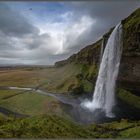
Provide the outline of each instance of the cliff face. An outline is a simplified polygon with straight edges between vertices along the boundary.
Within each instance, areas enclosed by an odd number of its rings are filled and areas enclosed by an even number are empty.
[[[140,8],[139,8],[128,17],[122,21],[123,27],[123,51],[121,63],[120,69],[119,80],[120,85],[124,88],[138,92],[140,92]]]
[[[84,48],[76,54],[74,54],[67,59],[65,60],[59,61],[55,63],[55,66],[62,66],[69,63],[74,63],[72,62],[82,64],[87,64],[92,65],[90,64],[94,63],[98,64],[99,62],[100,52],[102,41],[102,39],[98,41],[93,44],[88,46]]]
[[[140,92],[140,8],[135,11],[132,14],[122,21],[123,29],[123,50],[121,62],[119,75],[118,80],[119,86],[125,89],[132,90],[138,92]],[[85,66],[85,65],[89,66],[89,68],[94,65],[96,69],[100,68],[99,67],[101,52],[101,47],[105,47],[105,45],[111,32],[112,32],[113,28],[111,28],[109,32],[104,35],[103,36],[101,39],[93,44],[86,47],[66,60],[60,61],[61,62],[56,62],[55,66],[61,66],[65,65],[69,63],[81,64]],[[98,70],[95,71],[88,77],[85,76],[84,78],[89,80],[93,82],[93,84],[96,80],[96,78],[98,71]],[[89,72],[89,70],[87,70],[85,72],[86,73]],[[103,46],[102,44],[103,42]]]

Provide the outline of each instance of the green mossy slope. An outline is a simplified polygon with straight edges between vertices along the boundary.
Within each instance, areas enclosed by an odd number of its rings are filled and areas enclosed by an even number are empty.
[[[135,95],[128,91],[123,89],[120,89],[117,95],[120,99],[129,105],[138,109],[140,109],[140,97]]]
[[[93,124],[88,126],[76,124],[70,121],[55,115],[46,115],[44,116],[38,116],[30,118],[21,119],[17,119],[10,117],[6,118],[6,119],[1,116],[0,117],[0,138],[118,138],[116,137],[130,138],[139,137],[140,135],[140,122],[130,122],[126,120],[122,120],[119,122],[105,123],[107,124],[97,125]]]
[[[140,8],[139,8],[135,11],[128,17],[122,21],[123,27],[123,43],[124,51],[126,55],[132,55],[130,56],[136,55],[140,55],[140,39],[139,41],[140,33]]]

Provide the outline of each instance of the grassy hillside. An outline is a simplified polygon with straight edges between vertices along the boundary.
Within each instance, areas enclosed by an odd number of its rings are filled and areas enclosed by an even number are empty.
[[[120,122],[106,123],[108,124],[97,125],[93,124],[89,126],[85,126],[77,124],[74,123],[69,120],[59,117],[55,115],[41,115],[43,116],[38,116],[30,118],[22,119],[15,119],[11,117],[6,119],[1,116],[0,117],[0,137],[3,138],[114,138],[118,137],[129,138],[139,138],[140,136],[139,130],[140,128],[140,122],[130,122],[126,120],[121,120]]]
[[[133,94],[129,91],[122,89],[120,89],[117,95],[118,95],[119,98],[123,101],[129,105],[134,107],[138,109],[140,109],[140,97],[134,94]]]

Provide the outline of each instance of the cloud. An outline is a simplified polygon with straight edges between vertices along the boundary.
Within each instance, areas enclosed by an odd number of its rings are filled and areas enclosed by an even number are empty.
[[[28,3],[16,3],[16,2],[11,5],[3,2],[0,3],[0,64],[37,64],[52,64],[57,61],[64,59],[68,57],[72,54],[78,51],[87,45],[92,43],[97,40],[106,32],[113,26],[117,24],[122,19],[126,17],[135,9],[140,6],[140,1],[135,1],[131,2],[119,1],[115,2],[109,1],[106,2],[102,1],[91,1],[87,2],[56,2],[50,3],[46,2]],[[26,10],[30,8],[33,10],[26,12]]]
[[[83,16],[84,14],[89,16],[93,19],[96,20],[96,24],[94,24],[91,32],[94,37],[93,41],[94,40],[96,40],[98,38],[109,29],[113,26],[114,26],[123,19],[127,17],[130,14],[137,8],[140,7],[140,2],[136,0],[134,1],[111,1],[107,0],[109,1],[98,1],[80,2],[72,2],[71,5],[72,8],[75,13],[76,18],[80,16]]]
[[[6,4],[2,3],[0,3],[0,64],[6,62],[9,64],[14,63],[28,63],[28,61],[33,64],[40,61],[41,59],[44,63],[47,58],[46,64],[50,64],[48,57],[51,56],[57,52],[59,43],[59,37],[52,35],[46,31],[42,33],[41,32],[40,28],[33,25],[33,23],[29,22],[28,18],[26,18],[21,14],[7,6]]]
[[[20,13],[17,12],[9,8],[6,4],[2,3],[0,3],[0,30],[4,33],[9,36],[19,36],[17,37],[29,34],[36,33],[38,32],[38,29],[30,23],[28,21],[25,17],[21,16]]]
[[[77,20],[74,20],[72,24],[71,22],[67,27],[66,29],[65,27],[64,33],[63,50],[65,52],[72,52],[72,53],[79,50],[80,47],[81,49],[84,45],[88,45],[86,44],[90,42],[88,41],[86,36],[88,36],[88,35],[92,29],[90,28],[94,25],[95,21],[92,18],[87,15],[85,15],[83,16],[77,17]]]
[[[49,46],[49,43],[51,39],[50,35],[46,33],[40,35],[38,34],[33,34],[28,36],[24,36],[26,37],[22,38],[21,42],[26,45],[25,46],[25,47],[30,50],[35,49],[41,47],[41,48],[45,48],[45,46]]]
[[[78,24],[77,29],[74,29],[72,25],[71,26],[66,32],[68,32],[66,35],[66,39],[64,47],[66,47],[70,54],[74,53],[76,50],[76,52],[87,45],[96,41],[105,33],[112,27],[119,23],[121,20],[125,18],[137,8],[140,6],[140,2],[138,1],[114,1],[116,2],[108,1],[91,1],[87,2],[81,1],[83,2],[79,2],[63,3],[69,5],[73,14],[72,18],[73,24]],[[79,26],[81,25],[82,21],[80,20],[84,17],[87,17],[87,20],[84,21],[85,25],[88,25],[85,23],[89,20],[91,24],[89,25],[91,26],[85,26],[87,27],[85,31],[79,35],[78,34],[78,29],[80,31],[83,29]]]

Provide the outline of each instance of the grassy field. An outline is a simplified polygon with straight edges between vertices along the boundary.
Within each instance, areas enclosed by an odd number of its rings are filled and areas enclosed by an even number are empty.
[[[92,65],[87,65],[71,63],[60,67],[40,68],[27,68],[15,69],[17,68],[10,70],[11,69],[5,70],[0,70],[0,86],[11,86],[30,87],[36,87],[38,86],[43,89],[48,91],[60,93],[67,93],[71,91],[73,91],[73,89],[77,88],[76,91],[81,91],[81,88],[83,88],[83,92],[91,92],[93,89],[93,83],[90,82],[93,76],[97,74],[97,69],[94,64]],[[79,76],[80,74],[82,79],[78,79],[78,74]]]
[[[79,85],[79,82],[76,77],[79,74],[83,71],[81,65],[73,64],[69,64],[62,67],[39,68],[15,68],[4,70],[0,70],[0,86],[5,86],[30,87],[34,87],[34,88],[39,86],[39,88],[48,91],[60,93],[68,93],[68,92],[71,87],[73,88]],[[0,93],[0,106],[10,110],[16,112],[27,115],[34,115],[50,113],[50,112],[56,114],[63,114],[64,113],[58,101],[51,97],[43,95],[40,95],[34,92],[27,92],[23,93],[22,91],[16,90],[2,90],[1,88]],[[85,90],[91,90],[92,84],[90,83],[86,80],[80,80],[80,81],[84,86]]]
[[[45,68],[41,69],[33,68],[16,69],[16,68],[12,70],[4,70],[0,71],[0,86],[11,86],[30,87],[35,87],[39,85],[41,85],[41,88],[47,89],[47,91],[62,92],[66,92],[69,85],[75,82],[76,82],[75,76],[80,72],[80,67],[74,64],[69,64],[62,67],[60,67],[54,68],[56,67],[49,68]]]
[[[23,92],[24,91],[16,90],[12,90],[14,91],[8,90],[0,90],[0,101],[3,101],[1,100],[6,99],[19,94]]]
[[[16,90],[0,90],[0,106],[12,111],[15,112],[22,114],[34,116],[33,115],[45,114],[50,113],[54,113],[60,115],[63,113],[63,112],[60,106],[59,101],[58,101],[52,97],[44,95],[41,95],[37,93],[33,92],[23,92]]]

